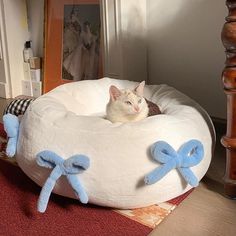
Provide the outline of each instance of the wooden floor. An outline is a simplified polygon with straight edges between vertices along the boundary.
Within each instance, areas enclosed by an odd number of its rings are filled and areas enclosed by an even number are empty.
[[[236,236],[236,200],[231,200],[223,196],[223,183],[222,179],[224,174],[225,166],[225,151],[219,141],[220,138],[225,131],[217,128],[218,132],[217,142],[215,154],[212,160],[211,165],[206,175],[201,182],[199,187],[194,190],[187,199],[183,201],[181,205],[177,207],[170,216],[160,224],[157,228],[153,230],[150,236],[193,236]],[[0,99],[0,112],[2,113],[9,100]],[[2,119],[1,114],[0,117]]]
[[[225,167],[225,150],[221,145],[219,140],[223,129],[218,129],[218,133],[216,150],[209,169],[206,175],[201,182],[199,187],[194,190],[187,199],[182,202],[181,205],[176,208],[171,215],[165,219],[157,228],[153,230],[150,236],[196,236],[236,236],[236,200],[229,199],[224,196],[223,185],[223,178]]]

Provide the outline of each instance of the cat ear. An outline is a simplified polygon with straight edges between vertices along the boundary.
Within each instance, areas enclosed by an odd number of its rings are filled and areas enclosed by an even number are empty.
[[[114,101],[121,95],[121,91],[116,87],[114,85],[110,86],[110,87],[109,91],[111,100]]]
[[[143,92],[145,84],[145,81],[143,81],[134,89],[134,93],[135,91],[137,95],[142,96],[143,96]]]

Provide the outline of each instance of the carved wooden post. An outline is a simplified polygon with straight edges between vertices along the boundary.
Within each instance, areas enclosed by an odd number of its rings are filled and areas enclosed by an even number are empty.
[[[226,17],[226,22],[224,25],[222,32],[222,41],[224,46],[226,50],[226,58],[225,67],[223,71],[222,78],[225,92],[227,96],[227,132],[225,136],[220,140],[226,149],[226,170],[224,179],[225,185],[225,194],[232,198],[236,198],[236,0],[227,0],[226,3],[230,14]]]

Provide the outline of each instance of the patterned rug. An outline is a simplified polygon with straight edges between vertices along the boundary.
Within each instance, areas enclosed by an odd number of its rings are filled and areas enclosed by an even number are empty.
[[[138,209],[128,210],[111,210],[115,213],[118,213],[122,217],[126,217],[132,221],[137,223],[135,224],[136,228],[138,224],[146,227],[144,227],[136,230],[140,230],[140,235],[146,235],[150,232],[168,216],[192,191],[192,190],[170,201],[166,202],[160,204]],[[7,139],[2,125],[0,122],[0,159],[6,162],[5,166],[11,170],[11,167],[8,167],[7,162],[13,169],[17,169],[18,177],[21,175],[25,177],[21,177],[26,181],[29,186],[35,184],[28,181],[24,179],[28,179],[21,170],[17,166],[17,164],[14,158],[10,159],[6,157],[5,152],[6,145]],[[37,199],[37,192],[39,189],[38,187],[33,197],[33,199]],[[4,173],[3,168],[0,168],[0,174],[2,174],[1,169]],[[80,206],[80,211],[84,207]],[[118,233],[116,234],[113,233],[112,235],[119,235]],[[110,209],[106,209],[106,211],[111,211]],[[74,204],[73,200],[68,200],[69,202],[72,201]],[[132,234],[122,234],[125,235],[132,235]],[[127,228],[131,233],[131,229]],[[124,233],[124,229],[121,230]],[[91,235],[88,232],[87,235]],[[89,205],[86,209],[88,210]],[[104,234],[102,231],[101,235]],[[14,165],[15,167],[11,166]],[[94,207],[93,208],[94,211]]]
[[[130,219],[140,223],[141,224],[145,225],[153,229],[164,220],[164,218],[168,216],[193,190],[192,188],[191,190],[184,194],[176,198],[166,202],[142,208],[130,210],[114,210],[118,213]]]

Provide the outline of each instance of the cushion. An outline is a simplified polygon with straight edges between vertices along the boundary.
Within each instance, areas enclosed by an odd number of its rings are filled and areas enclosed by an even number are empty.
[[[148,111],[148,116],[151,116],[161,114],[161,113],[160,109],[158,105],[146,99],[147,105],[148,105],[149,113]]]
[[[114,85],[120,88],[134,88],[139,83],[130,81],[104,78],[99,80],[92,80],[75,82],[62,85],[35,100],[28,109],[22,119],[20,127],[16,158],[19,165],[22,169],[33,181],[42,186],[50,174],[50,170],[38,166],[36,162],[36,156],[40,151],[51,150],[65,159],[78,154],[86,155],[90,160],[90,167],[78,176],[86,189],[90,203],[111,207],[127,209],[132,208],[142,207],[166,201],[182,194],[192,188],[181,177],[176,169],[171,171],[157,183],[150,185],[145,184],[144,177],[159,165],[151,156],[150,147],[158,141],[165,141],[176,150],[182,145],[192,139],[198,140],[204,145],[204,159],[197,165],[190,168],[199,181],[204,175],[210,165],[215,138],[213,126],[208,115],[195,101],[173,88],[166,85],[146,85],[144,91],[144,97],[153,103],[157,104],[161,111],[161,114],[150,116],[141,121],[128,123],[112,123],[104,118],[106,105],[109,100],[109,86]],[[72,189],[63,176],[57,182],[53,190],[55,193],[72,198],[76,198]]]

